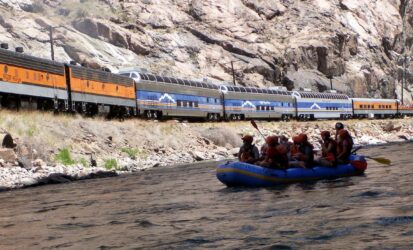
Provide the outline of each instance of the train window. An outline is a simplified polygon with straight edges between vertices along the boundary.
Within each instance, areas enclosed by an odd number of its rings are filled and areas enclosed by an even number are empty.
[[[208,87],[207,83],[200,82],[202,87],[204,88],[208,88]]]
[[[189,81],[190,86],[196,87],[197,85],[198,84],[194,81]]]
[[[271,111],[274,111],[274,106],[269,107],[271,108]]]
[[[227,91],[234,91],[233,87],[229,86],[227,86],[225,87],[229,90]]]
[[[194,102],[194,107],[197,108],[199,107],[199,103],[198,102]]]
[[[251,92],[254,93],[258,93],[257,89],[255,88],[251,88]]]
[[[168,77],[163,77],[165,83],[166,82],[167,83],[171,83],[171,79]]]
[[[183,106],[182,105],[182,101],[181,100],[177,100],[176,103],[178,104],[175,104],[179,107]]]
[[[197,87],[202,88],[202,84],[199,82],[195,82],[196,86]]]
[[[256,106],[256,110],[260,110],[260,106]]]
[[[242,92],[246,92],[246,89],[243,87],[239,87],[240,91]]]
[[[184,85],[184,83],[182,79],[176,79],[177,83],[181,85]]]
[[[239,92],[241,91],[239,87],[234,86],[234,88],[233,86],[234,91]]]
[[[259,93],[263,93],[262,89],[258,88],[257,91]]]
[[[154,75],[148,74],[147,75],[149,80],[152,81],[156,81],[156,79]]]
[[[171,83],[176,84],[178,84],[177,80],[174,78],[169,78],[171,82]]]
[[[164,82],[163,78],[161,76],[155,75],[156,81],[160,82]]]
[[[253,91],[249,88],[245,88],[246,92],[251,93]]]

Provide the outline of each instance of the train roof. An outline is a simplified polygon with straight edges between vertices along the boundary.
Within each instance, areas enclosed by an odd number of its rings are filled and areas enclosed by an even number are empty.
[[[350,98],[354,101],[367,102],[389,102],[393,103],[399,100],[395,99],[387,99],[371,98]]]
[[[146,73],[136,72],[134,72],[139,74],[140,78],[143,80],[157,82],[171,84],[175,84],[188,86],[204,88],[210,89],[214,89],[218,90],[219,86],[214,84],[198,81],[188,80],[179,78],[162,76]]]
[[[116,74],[115,74],[101,70],[94,69],[75,65],[67,65],[72,69],[72,73],[73,77],[75,77],[86,80],[90,80],[108,83],[114,83],[123,85],[128,86],[133,86],[133,81],[131,78]]]
[[[60,75],[64,75],[64,64],[54,61],[40,58],[12,51],[5,49],[0,49],[0,63],[22,67],[24,68],[37,70],[45,72],[52,73]]]
[[[297,97],[305,98],[324,99],[339,99],[348,100],[349,98],[347,95],[343,94],[336,93],[320,92],[313,92],[299,91],[295,91],[291,93]]]
[[[290,95],[290,92],[288,91],[272,89],[262,88],[249,87],[237,86],[232,86],[226,85],[227,90],[231,92],[235,92],[254,93],[268,94],[285,95]]]

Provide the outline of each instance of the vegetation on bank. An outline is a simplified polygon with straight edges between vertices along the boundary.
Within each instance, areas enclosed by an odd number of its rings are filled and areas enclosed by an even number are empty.
[[[241,135],[245,133],[255,134],[255,143],[259,145],[263,144],[263,139],[251,125],[248,121],[209,123],[188,123],[171,120],[162,122],[133,119],[123,121],[113,120],[106,120],[101,117],[87,118],[77,115],[54,115],[48,112],[26,111],[15,112],[7,110],[0,110],[0,133],[10,133],[16,141],[17,145],[16,153],[30,160],[40,159],[46,162],[56,162],[67,166],[77,164],[86,167],[91,166],[92,156],[96,161],[96,165],[111,169],[119,169],[130,163],[140,165],[145,161],[151,161],[155,155],[160,162],[167,156],[174,156],[167,161],[169,165],[184,160],[190,162],[191,156],[199,158],[199,154],[194,153],[209,154],[205,159],[214,154],[228,155],[231,150],[241,145]],[[354,136],[356,140],[363,138],[367,140],[377,138],[390,141],[403,140],[399,138],[411,138],[413,134],[413,127],[412,118],[405,119],[385,120],[348,120],[344,122],[346,126]],[[319,137],[319,132],[323,130],[332,130],[336,121],[291,122],[278,122],[256,121],[264,135],[283,134],[289,137],[302,132],[308,133],[311,141],[316,142]]]

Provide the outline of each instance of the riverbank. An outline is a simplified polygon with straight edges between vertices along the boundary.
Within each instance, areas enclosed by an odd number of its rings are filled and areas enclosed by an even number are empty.
[[[133,119],[124,121],[108,121],[101,118],[85,118],[80,116],[62,115],[55,116],[49,113],[0,111],[0,133],[1,139],[7,132],[13,137],[13,149],[2,149],[0,156],[0,189],[4,190],[42,184],[65,182],[80,179],[111,176],[144,170],[149,168],[208,160],[223,160],[231,157],[238,152],[242,134],[251,133],[255,135],[256,144],[260,146],[264,140],[248,122],[208,123],[189,123],[172,120],[162,122]],[[351,120],[343,122],[352,134],[356,144],[365,145],[409,140],[413,139],[413,118],[391,120]],[[332,130],[336,121],[292,122],[256,122],[265,136],[272,134],[292,136],[302,132],[306,133],[317,148],[320,131]]]

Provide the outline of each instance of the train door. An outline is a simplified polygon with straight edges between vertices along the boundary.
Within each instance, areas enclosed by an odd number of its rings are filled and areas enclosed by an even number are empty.
[[[66,82],[67,96],[67,110],[74,111],[75,111],[75,108],[73,104],[72,103],[72,95],[70,77],[71,72],[70,71],[70,66],[69,68],[66,64],[65,67],[65,78]]]

